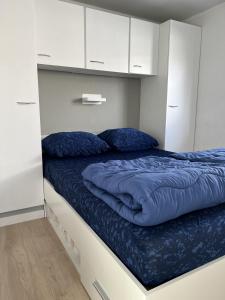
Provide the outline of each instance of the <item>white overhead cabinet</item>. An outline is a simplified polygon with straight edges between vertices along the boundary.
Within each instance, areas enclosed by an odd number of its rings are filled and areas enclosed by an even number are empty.
[[[91,70],[111,72],[139,74],[144,75],[157,75],[158,56],[159,25],[149,22],[97,9],[82,6],[71,1],[57,0],[35,0],[36,4],[37,42],[37,61],[40,68],[51,69],[53,65],[55,69],[62,67],[85,69]]]
[[[36,0],[36,10],[37,32],[37,50],[38,62],[39,64],[59,66],[68,67],[81,68],[85,67],[84,33],[84,7],[70,2],[57,0]]]
[[[163,23],[160,27],[159,58],[159,75],[153,78],[146,78],[142,80],[141,95],[140,122],[140,128],[150,133],[159,139],[161,147],[171,151],[193,151],[194,147],[195,124],[198,81],[200,53],[201,37],[201,28],[196,26],[191,25],[175,21],[170,21]]]
[[[127,17],[94,9],[88,8],[86,10],[86,50],[87,68],[89,69],[106,71],[115,72],[128,73],[128,65],[129,43],[129,18]]]
[[[159,29],[159,25],[151,22],[140,20],[135,18],[131,18],[130,39],[130,73],[138,74],[153,75],[157,75],[158,63],[158,55]]]
[[[0,34],[1,38],[0,57],[0,80],[1,84],[0,93],[0,101],[1,105],[0,114],[0,139],[1,143],[0,148],[0,213],[8,212],[36,206],[43,205],[43,189],[42,166],[41,143],[38,93],[37,70],[35,55],[34,34],[34,10],[33,1],[27,0],[0,0]]]

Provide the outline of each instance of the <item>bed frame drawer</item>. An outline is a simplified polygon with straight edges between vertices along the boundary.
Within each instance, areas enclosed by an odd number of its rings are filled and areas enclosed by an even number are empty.
[[[109,300],[111,299],[101,283],[96,279],[97,277],[89,270],[91,269],[87,269],[87,272],[83,273],[83,275],[81,279],[83,284],[85,287],[89,295],[92,300]]]

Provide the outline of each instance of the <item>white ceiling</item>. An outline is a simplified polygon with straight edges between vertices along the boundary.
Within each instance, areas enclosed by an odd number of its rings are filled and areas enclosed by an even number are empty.
[[[98,6],[102,8],[116,11],[127,14],[160,22],[170,19],[183,20],[223,2],[225,0],[81,0],[79,1],[91,5]]]

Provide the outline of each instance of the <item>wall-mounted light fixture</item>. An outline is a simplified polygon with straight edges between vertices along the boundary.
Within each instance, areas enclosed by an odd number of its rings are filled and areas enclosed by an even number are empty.
[[[83,94],[82,97],[82,104],[91,105],[99,105],[105,102],[106,102],[106,98],[103,98],[101,94]]]

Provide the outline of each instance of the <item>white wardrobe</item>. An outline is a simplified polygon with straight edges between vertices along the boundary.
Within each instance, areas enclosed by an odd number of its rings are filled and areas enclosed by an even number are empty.
[[[35,52],[34,33],[34,12],[33,1],[27,0],[0,0],[0,34],[1,38],[0,55],[0,102],[1,106],[0,111],[0,213],[35,207],[43,205],[43,193],[41,143],[38,90],[37,71]]]
[[[197,96],[201,39],[201,28],[196,26],[191,25],[175,21],[168,21],[160,25],[159,58],[159,63],[158,76],[142,79],[141,94],[140,121],[140,128],[145,131],[150,133],[160,141],[160,147],[170,151],[193,151],[194,147],[195,125]]]

